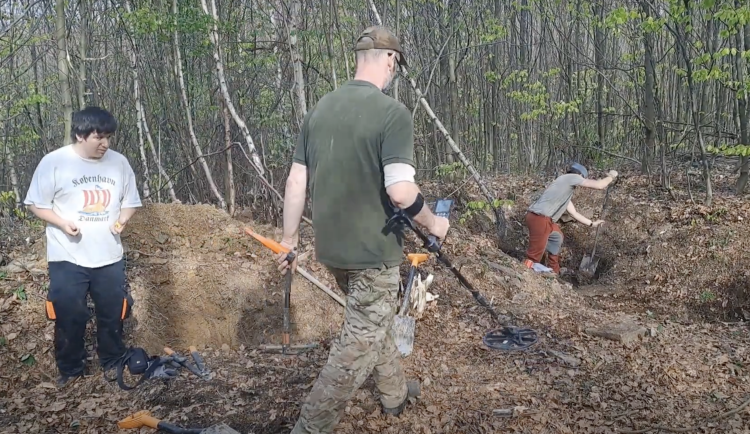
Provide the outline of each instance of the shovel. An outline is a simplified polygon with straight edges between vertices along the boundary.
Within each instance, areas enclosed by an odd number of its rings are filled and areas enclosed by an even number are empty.
[[[421,263],[429,259],[429,254],[408,254],[407,257],[411,263],[400,311],[394,318],[394,324],[392,329],[395,342],[398,349],[403,357],[407,356],[412,352],[415,332],[415,319],[406,315],[411,302],[410,298],[417,267]]]
[[[579,270],[584,274],[590,276],[594,275],[599,262],[599,258],[595,256],[598,238],[600,230],[603,225],[598,225],[596,231],[594,245],[591,255],[586,254],[583,258],[579,267]],[[610,184],[607,188],[605,195],[604,201],[601,214],[599,219],[602,219],[607,205],[608,197],[612,184]]]
[[[274,352],[280,350],[283,355],[297,355],[303,352],[318,347],[315,343],[307,345],[290,345],[290,338],[291,321],[290,316],[290,302],[292,282],[292,273],[290,269],[285,275],[284,290],[283,324],[282,345],[264,345],[260,347],[262,350]],[[282,252],[287,254],[286,261],[291,265],[295,258],[296,254],[275,241],[262,236],[254,232],[249,228],[245,228],[245,232],[250,235],[277,254]]]
[[[142,427],[148,427],[172,434],[241,434],[224,423],[205,428],[183,428],[158,419],[152,416],[150,412],[146,410],[142,410],[119,421],[117,424],[120,429],[139,429]]]

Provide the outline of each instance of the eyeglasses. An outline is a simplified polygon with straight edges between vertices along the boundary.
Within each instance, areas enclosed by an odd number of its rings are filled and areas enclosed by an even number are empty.
[[[400,63],[399,65],[400,59],[400,55],[399,53],[394,51],[387,52],[389,57],[393,56],[395,58],[394,67],[395,70],[398,71],[400,70]]]

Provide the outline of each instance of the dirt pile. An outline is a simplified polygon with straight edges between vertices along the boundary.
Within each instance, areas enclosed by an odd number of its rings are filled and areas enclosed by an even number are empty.
[[[123,241],[127,252],[129,281],[134,302],[133,319],[134,343],[157,353],[166,345],[184,348],[190,345],[220,347],[225,344],[235,349],[241,345],[252,346],[263,343],[280,343],[283,309],[283,282],[274,265],[273,254],[254,239],[243,233],[244,224],[232,219],[216,208],[206,205],[150,204],[137,212],[124,232]],[[291,317],[293,325],[292,338],[293,342],[312,342],[329,336],[332,324],[338,327],[343,314],[341,306],[297,274],[292,287]],[[257,232],[274,240],[280,236],[268,227],[249,224]]]

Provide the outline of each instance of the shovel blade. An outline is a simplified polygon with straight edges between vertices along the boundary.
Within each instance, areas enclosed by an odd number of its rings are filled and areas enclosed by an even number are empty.
[[[415,328],[415,319],[407,316],[396,315],[394,319],[394,324],[392,330],[395,342],[398,349],[402,356],[405,357],[412,353],[413,347]]]
[[[582,260],[579,268],[582,272],[593,275],[595,272],[598,265],[599,259],[598,257],[593,257],[593,258],[589,255],[585,255]]]

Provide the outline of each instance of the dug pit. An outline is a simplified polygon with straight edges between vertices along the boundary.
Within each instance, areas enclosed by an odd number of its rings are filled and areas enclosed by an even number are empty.
[[[273,253],[243,232],[243,226],[251,226],[254,231],[272,239],[278,239],[279,235],[270,227],[237,222],[220,210],[207,205],[149,204],[135,214],[122,237],[126,252],[129,285],[134,304],[131,318],[126,326],[130,331],[130,342],[158,354],[164,346],[184,349],[191,345],[216,348],[226,345],[232,348],[281,343],[283,304],[283,280],[276,269]],[[341,323],[343,312],[341,306],[297,273],[293,281],[291,301],[292,343],[311,343],[330,336],[332,330]]]

